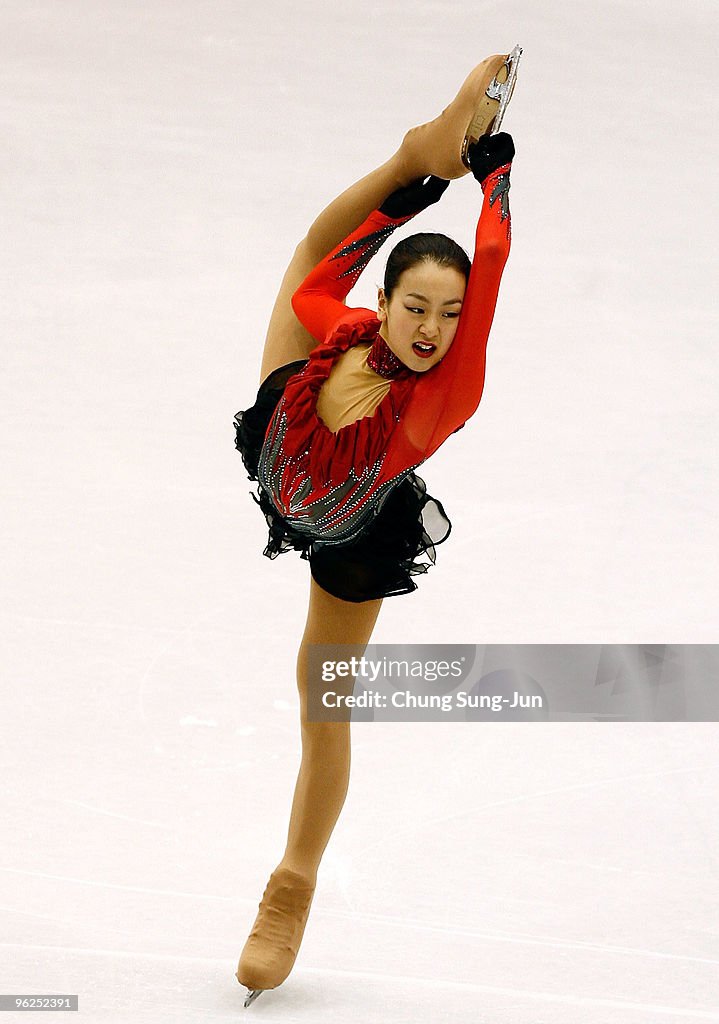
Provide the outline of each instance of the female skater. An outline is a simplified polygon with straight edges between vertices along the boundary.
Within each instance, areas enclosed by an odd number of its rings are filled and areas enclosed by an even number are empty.
[[[308,617],[297,660],[302,752],[284,855],[268,881],[253,928],[241,954],[236,977],[249,990],[245,1007],[263,990],[280,986],[293,967],[308,917],[319,865],[346,796],[350,769],[350,723],[308,721],[308,644],[354,644],[359,658],[369,641],[383,598],[416,590],[412,577],[430,568],[419,556],[435,561],[434,545],[445,540],[451,528],[440,502],[428,495],[423,481],[413,471],[476,411],[483,389],[485,349],[510,240],[509,177],[514,148],[510,135],[495,132],[511,94],[519,51],[488,58],[471,73],[453,101],[436,120],[408,132],[395,156],[343,193],[321,213],[297,249],[285,275],[270,320],[255,405],[235,416],[236,441],[270,530],[265,555],[272,558],[293,548],[311,565]],[[473,261],[445,235],[419,234],[400,242],[390,255],[376,311],[348,308],[343,301],[369,260],[396,228],[439,199],[449,182],[471,171],[484,192]]]

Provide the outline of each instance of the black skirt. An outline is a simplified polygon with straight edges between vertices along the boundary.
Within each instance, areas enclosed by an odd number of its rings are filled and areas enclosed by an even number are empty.
[[[298,532],[279,513],[268,495],[260,485],[251,496],[261,508],[269,528],[269,538],[263,554],[272,559],[291,549],[297,550],[302,558],[308,560],[313,578],[326,591],[342,600],[359,602],[410,593],[418,588],[412,577],[426,572],[436,560],[435,546],[446,540],[451,531],[451,523],[441,503],[427,492],[425,482],[411,471],[385,498],[378,512],[357,538],[350,542],[334,545],[319,545],[312,538]],[[267,427],[289,378],[300,371],[308,360],[299,360],[276,369],[262,382],[253,406],[236,414],[234,424],[236,436],[235,447],[240,452],[249,480],[257,481],[257,466]],[[430,562],[417,561],[424,554]]]

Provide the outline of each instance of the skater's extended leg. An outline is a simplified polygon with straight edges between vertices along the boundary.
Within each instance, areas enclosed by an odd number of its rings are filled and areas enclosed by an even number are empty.
[[[274,305],[265,342],[260,377],[261,383],[275,368],[306,357],[317,343],[296,318],[291,306],[292,295],[312,269],[394,191],[417,179],[431,174],[448,179],[460,177],[469,172],[461,158],[462,143],[471,122],[477,131],[478,110],[482,111],[488,129],[493,112],[499,107],[498,101],[487,101],[485,94],[487,83],[496,75],[501,75],[506,55],[496,55],[485,60],[468,76],[456,97],[437,119],[408,131],[396,153],[387,161],[347,189],[322,211],[298,246],[287,269]]]
[[[318,343],[298,320],[291,306],[292,295],[314,267],[346,237],[353,231],[396,189],[419,177],[420,173],[412,174],[409,164],[405,165],[397,152],[390,160],[361,179],[335,199],[314,221],[306,236],[298,245],[283,278],[272,312],[265,342],[260,375],[261,383],[275,368],[306,357]]]

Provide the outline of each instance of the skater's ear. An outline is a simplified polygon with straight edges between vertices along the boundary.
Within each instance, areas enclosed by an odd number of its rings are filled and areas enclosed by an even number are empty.
[[[387,318],[387,301],[384,289],[379,287],[378,292],[378,318],[381,323],[385,322]]]

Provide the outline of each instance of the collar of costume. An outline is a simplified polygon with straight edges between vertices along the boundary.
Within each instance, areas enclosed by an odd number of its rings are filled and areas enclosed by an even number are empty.
[[[317,415],[316,407],[319,391],[327,379],[335,362],[343,352],[361,342],[375,341],[380,324],[376,317],[366,316],[358,317],[355,313],[337,326],[331,336],[313,350],[305,367],[288,381],[275,415],[285,417],[284,449],[295,457],[306,457],[314,485],[347,480],[351,473],[358,477],[376,464],[386,452],[390,437],[412,392],[419,375],[400,364],[402,368],[393,377],[393,384],[371,416],[361,418],[332,432]]]
[[[367,356],[367,365],[375,372],[384,378],[393,378],[403,371],[408,369],[391,350],[383,337],[379,333]]]

